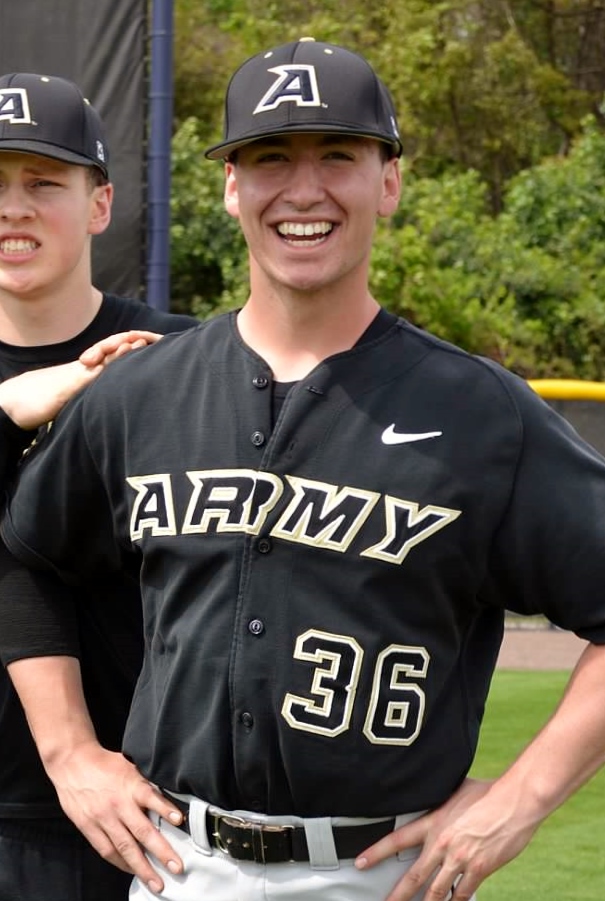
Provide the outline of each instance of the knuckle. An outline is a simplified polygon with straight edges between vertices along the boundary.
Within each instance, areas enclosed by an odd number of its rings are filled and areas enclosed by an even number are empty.
[[[115,847],[109,843],[98,843],[95,847],[101,858],[107,862],[112,863],[114,862],[115,852]]]
[[[473,865],[462,851],[456,851],[451,853],[450,854],[450,861],[453,868],[458,872],[462,872],[470,869]]]
[[[426,901],[445,901],[443,900],[449,896],[444,894],[441,889],[431,886],[427,891],[424,897]]]
[[[147,807],[150,800],[157,798],[156,793],[153,788],[148,782],[141,778],[140,778],[133,784],[132,795],[133,798],[140,806]]]
[[[97,822],[103,822],[109,820],[113,820],[117,817],[118,811],[118,806],[117,799],[111,798],[105,798],[101,799],[95,799],[91,806],[89,814],[90,819]]]
[[[445,901],[452,897],[451,891],[451,887],[447,887],[443,889],[439,887],[432,887],[427,893],[426,897],[427,901]],[[457,897],[455,901],[460,901]]]
[[[471,890],[461,889],[457,889],[455,894],[453,897],[458,901],[469,901],[473,897],[473,893]]]
[[[408,870],[406,874],[406,878],[411,887],[417,890],[424,884],[425,876],[421,872],[413,867]]]
[[[157,830],[147,819],[144,823],[135,825],[132,829],[132,834],[139,844],[146,846],[154,842],[158,835],[159,834]]]
[[[125,837],[115,842],[115,848],[120,856],[126,861],[130,862],[139,858],[140,856],[140,852],[138,847],[130,836],[129,837]]]
[[[485,861],[482,859],[476,859],[471,862],[465,867],[465,871],[469,877],[470,877],[475,881],[480,881],[488,874],[488,868]]]
[[[444,829],[437,837],[434,844],[438,853],[445,855],[451,848],[454,843],[455,835],[450,829]]]

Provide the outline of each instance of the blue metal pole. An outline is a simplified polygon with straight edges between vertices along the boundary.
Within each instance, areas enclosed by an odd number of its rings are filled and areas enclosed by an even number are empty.
[[[170,305],[170,162],[173,106],[173,0],[152,0],[150,47],[151,65],[149,99],[149,130],[147,168],[148,184],[147,205],[148,209],[147,268],[146,300],[155,309],[168,310]]]

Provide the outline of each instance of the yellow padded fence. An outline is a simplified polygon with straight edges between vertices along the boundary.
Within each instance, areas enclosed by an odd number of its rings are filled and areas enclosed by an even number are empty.
[[[605,401],[605,382],[598,382],[567,379],[537,379],[528,380],[528,384],[542,397],[546,399],[567,400]]]

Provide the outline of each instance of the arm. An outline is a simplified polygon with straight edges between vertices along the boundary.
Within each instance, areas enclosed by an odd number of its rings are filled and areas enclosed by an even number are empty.
[[[176,810],[146,782],[135,767],[120,754],[105,749],[99,743],[90,717],[82,687],[78,657],[80,650],[78,619],[73,592],[50,573],[31,570],[19,563],[0,541],[0,657],[6,665],[21,700],[44,767],[54,786],[64,811],[103,857],[123,869],[134,872],[156,890],[161,890],[161,884],[138,845],[129,836],[122,842],[126,828],[131,829],[144,847],[153,853],[167,865],[174,859],[178,870],[180,862],[144,814],[144,809],[153,809],[163,817],[172,818]]]
[[[492,782],[465,781],[457,792],[440,808],[393,833],[365,851],[356,862],[359,868],[369,867],[405,848],[423,844],[422,854],[389,896],[388,901],[409,901],[427,881],[426,901],[442,901],[457,878],[461,876],[452,901],[467,901],[484,879],[522,852],[543,821],[605,764],[605,645],[590,644],[583,653],[570,679],[565,694],[551,719],[500,778]]]
[[[66,655],[15,660],[7,668],[24,708],[46,772],[54,785],[63,809],[102,857],[125,871],[134,873],[154,892],[162,891],[163,883],[143,853],[143,849],[154,855],[174,873],[182,872],[182,862],[145,814],[145,810],[151,810],[178,824],[182,818],[181,813],[147,782],[134,765],[121,754],[104,749],[98,742],[85,704],[78,660]]]
[[[123,869],[133,872],[154,891],[161,891],[162,882],[143,853],[143,848],[178,873],[183,864],[159,832],[154,828],[144,812],[151,809],[163,817],[181,822],[181,814],[147,783],[133,765],[120,754],[105,750],[98,742],[85,704],[77,659],[77,632],[66,635],[66,626],[70,621],[69,602],[62,603],[57,580],[42,569],[31,571],[29,581],[15,569],[3,567],[4,576],[0,584],[0,597],[6,597],[0,609],[13,610],[8,625],[3,619],[1,650],[24,706],[34,738],[39,743],[41,758],[65,811],[102,855]],[[25,507],[39,511],[47,506],[39,503],[43,492],[37,488],[28,498]],[[107,558],[103,558],[102,569],[117,565],[110,542]],[[79,563],[84,555],[74,551],[73,541],[68,543],[68,556]],[[42,443],[52,442],[52,435],[62,430],[58,422]],[[68,472],[72,469],[74,458],[62,461]],[[24,469],[40,452],[39,446],[28,459]],[[32,607],[32,598],[39,597],[39,608]],[[59,469],[55,462],[51,468],[55,474]],[[82,547],[91,547],[87,539]],[[40,634],[43,621],[44,639]]]
[[[159,340],[161,336],[153,332],[131,331],[117,334],[106,338],[84,351],[78,360],[65,364],[26,372],[0,383],[0,406],[14,423],[23,430],[31,430],[53,419],[71,397],[95,379],[106,365],[128,352]]]

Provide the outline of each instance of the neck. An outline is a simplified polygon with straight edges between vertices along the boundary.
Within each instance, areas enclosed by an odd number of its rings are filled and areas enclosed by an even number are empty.
[[[336,291],[324,295],[289,296],[281,290],[278,295],[267,290],[263,296],[253,288],[250,297],[238,315],[238,326],[242,339],[269,364],[276,379],[280,381],[294,381],[303,378],[326,358],[352,348],[380,310],[379,306],[367,289],[346,296]]]
[[[0,341],[17,346],[31,346],[61,343],[74,337],[84,330],[92,321],[100,308],[102,300],[102,293],[88,283],[86,287],[69,295],[20,298],[0,291]]]

